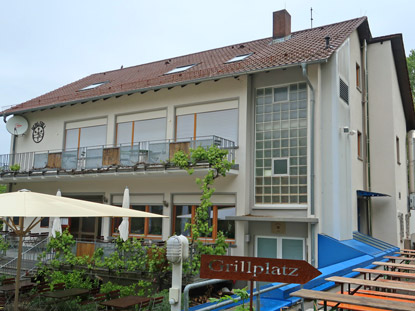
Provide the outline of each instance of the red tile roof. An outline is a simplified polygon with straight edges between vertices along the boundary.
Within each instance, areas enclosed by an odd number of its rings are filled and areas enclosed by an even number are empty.
[[[346,21],[291,33],[291,38],[285,41],[272,43],[272,38],[267,38],[173,58],[117,70],[94,74],[74,82],[43,95],[13,107],[0,113],[7,115],[19,112],[29,111],[56,105],[64,105],[70,103],[86,101],[97,98],[135,92],[172,86],[174,85],[238,75],[267,70],[274,68],[307,62],[313,62],[328,59],[331,55],[347,38],[358,27],[367,20],[366,16]],[[174,68],[191,64],[198,64],[183,72],[174,74],[165,74]],[[237,55],[253,53],[250,57],[238,62],[230,63],[225,63]],[[82,91],[80,89],[99,82],[108,82],[98,87]],[[326,48],[325,37],[330,36],[330,48]]]

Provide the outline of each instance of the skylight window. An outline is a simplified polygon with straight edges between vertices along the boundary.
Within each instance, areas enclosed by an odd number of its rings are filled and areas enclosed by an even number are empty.
[[[241,61],[247,58],[253,54],[254,53],[248,53],[250,54],[245,54],[236,56],[233,58],[227,61],[226,63],[229,63]]]
[[[197,64],[190,64],[192,65],[180,66],[175,68],[165,73],[166,74],[170,74],[182,72],[187,70],[191,68]]]
[[[85,87],[81,89],[78,90],[81,91],[93,89],[98,87],[102,85],[108,83],[106,82],[98,82],[100,83],[95,83]]]

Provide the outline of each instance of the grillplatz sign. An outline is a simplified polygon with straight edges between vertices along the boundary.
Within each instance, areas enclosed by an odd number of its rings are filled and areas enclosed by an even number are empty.
[[[201,260],[200,278],[236,280],[258,281],[305,284],[322,273],[305,261],[301,260],[292,260],[264,258],[250,257],[228,256],[202,255]]]

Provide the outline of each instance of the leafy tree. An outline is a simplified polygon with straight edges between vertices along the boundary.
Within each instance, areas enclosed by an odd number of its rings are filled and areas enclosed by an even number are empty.
[[[0,184],[0,193],[5,193],[7,188],[7,185],[3,184]]]
[[[407,63],[409,76],[412,93],[412,96],[415,103],[415,50],[412,49],[410,52],[409,56],[407,58]]]

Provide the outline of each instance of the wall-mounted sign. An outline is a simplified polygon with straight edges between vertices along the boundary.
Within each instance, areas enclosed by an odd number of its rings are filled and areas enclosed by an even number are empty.
[[[264,258],[250,257],[228,256],[202,255],[201,260],[201,264],[200,277],[214,279],[241,280],[273,282],[305,284],[322,273],[307,262],[303,260],[292,260]]]
[[[44,134],[44,129],[46,126],[44,122],[40,121],[37,121],[32,127],[32,138],[35,143],[39,143],[43,140]]]

